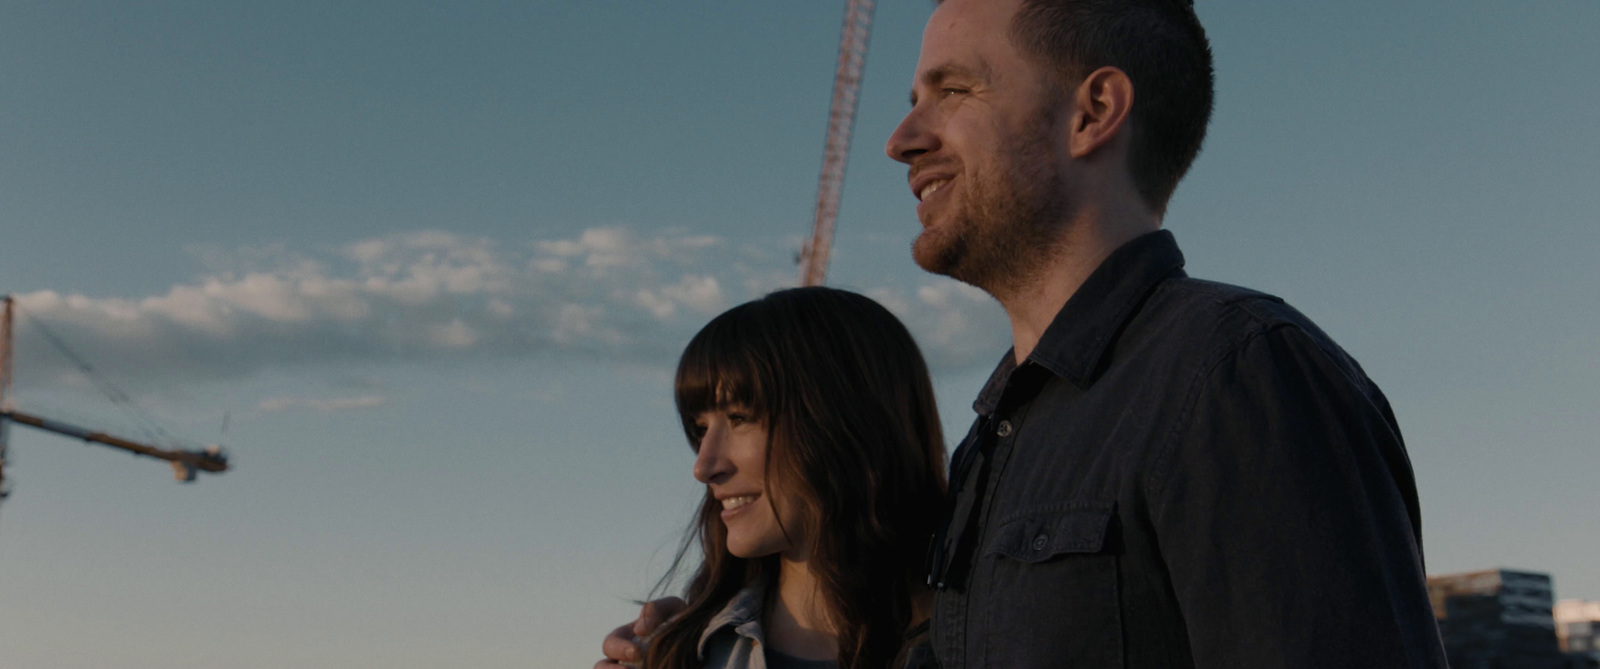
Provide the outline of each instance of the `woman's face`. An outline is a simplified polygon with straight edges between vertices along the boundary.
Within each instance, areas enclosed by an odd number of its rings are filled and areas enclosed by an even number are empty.
[[[765,424],[753,419],[750,411],[741,407],[729,407],[702,413],[694,419],[701,436],[693,471],[695,478],[708,486],[710,495],[722,504],[721,519],[727,528],[727,545],[730,553],[740,558],[752,558],[781,553],[795,559],[803,559],[808,548],[798,504],[786,498],[777,484],[768,486],[765,478],[769,436]]]

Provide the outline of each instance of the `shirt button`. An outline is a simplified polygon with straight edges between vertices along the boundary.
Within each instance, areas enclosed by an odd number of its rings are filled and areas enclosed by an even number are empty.
[[[1036,551],[1043,550],[1046,546],[1048,542],[1048,535],[1042,533],[1035,537],[1032,543],[1032,549]]]
[[[1013,431],[1013,426],[1008,420],[1002,420],[998,426],[997,431],[997,435],[1001,437],[1008,437]]]

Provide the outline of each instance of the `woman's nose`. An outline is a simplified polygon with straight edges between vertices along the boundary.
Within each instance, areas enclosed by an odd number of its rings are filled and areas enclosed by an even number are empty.
[[[730,466],[724,452],[725,438],[725,430],[721,429],[716,424],[708,427],[701,439],[699,448],[693,468],[693,476],[702,483],[709,484],[728,473]]]

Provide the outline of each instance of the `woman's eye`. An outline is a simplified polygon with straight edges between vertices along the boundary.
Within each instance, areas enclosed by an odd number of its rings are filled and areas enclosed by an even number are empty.
[[[741,425],[748,422],[749,418],[747,414],[734,412],[727,415],[727,419],[731,425],[736,426]]]

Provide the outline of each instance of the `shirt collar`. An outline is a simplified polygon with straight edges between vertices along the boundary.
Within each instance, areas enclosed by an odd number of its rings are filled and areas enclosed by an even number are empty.
[[[1077,290],[1054,318],[1027,359],[1080,388],[1090,385],[1109,346],[1153,288],[1166,278],[1186,276],[1182,269],[1185,262],[1172,234],[1165,230],[1158,230],[1129,241],[1111,253]],[[1013,350],[1008,350],[972,406],[981,415],[991,415],[995,410],[1016,366]]]
[[[752,639],[759,643],[765,643],[760,625],[760,619],[764,608],[765,592],[765,585],[759,581],[744,587],[708,622],[697,644],[697,655],[700,660],[704,661],[707,645],[711,638],[723,628],[732,627],[736,634]]]

